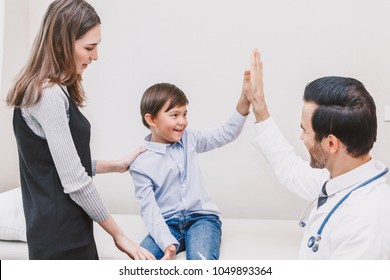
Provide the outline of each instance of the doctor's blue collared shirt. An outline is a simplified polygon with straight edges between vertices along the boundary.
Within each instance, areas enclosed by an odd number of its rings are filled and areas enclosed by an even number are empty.
[[[145,138],[146,151],[138,156],[129,169],[134,182],[136,200],[139,202],[141,215],[150,235],[154,238],[159,247],[163,250],[170,244],[178,244],[176,240],[170,233],[165,221],[174,218],[182,213],[187,214],[195,213],[221,215],[220,211],[204,186],[202,179],[197,156],[198,153],[206,152],[224,145],[236,139],[242,131],[246,118],[235,110],[226,123],[211,131],[195,131],[188,129],[184,131],[181,141],[171,144],[150,142],[151,134]]]

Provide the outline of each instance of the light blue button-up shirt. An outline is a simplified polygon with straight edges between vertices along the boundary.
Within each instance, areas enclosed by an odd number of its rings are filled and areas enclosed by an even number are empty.
[[[165,221],[173,218],[180,213],[191,214],[195,213],[220,215],[221,213],[212,198],[205,189],[202,179],[197,156],[198,153],[206,152],[224,145],[236,139],[242,131],[246,118],[235,110],[227,122],[214,130],[207,131],[194,131],[186,128],[181,141],[171,144],[150,142],[151,134],[145,138],[147,150],[138,156],[131,166],[130,171],[134,182],[136,199],[139,203],[141,215],[148,231],[162,251],[171,244],[178,246],[178,242],[171,233]]]

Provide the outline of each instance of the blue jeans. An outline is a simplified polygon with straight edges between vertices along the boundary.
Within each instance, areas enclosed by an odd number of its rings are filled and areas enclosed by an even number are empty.
[[[174,218],[167,221],[166,222],[172,234],[177,240],[179,243],[179,247],[176,252],[177,254],[183,251],[186,251],[186,260],[200,260],[204,259],[211,260],[215,260],[219,259],[221,238],[222,233],[221,228],[222,224],[218,216],[212,215],[194,214],[188,215],[181,213],[179,217]],[[140,245],[148,250],[158,259],[162,258],[164,254],[162,250],[158,246],[149,234],[141,243]]]

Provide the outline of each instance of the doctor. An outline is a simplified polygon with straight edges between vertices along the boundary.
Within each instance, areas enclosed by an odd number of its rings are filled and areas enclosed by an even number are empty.
[[[337,77],[322,77],[308,84],[304,91],[301,121],[302,132],[301,137],[310,154],[310,163],[295,154],[294,150],[288,143],[268,112],[263,90],[262,64],[259,53],[256,49],[252,54],[251,71],[246,71],[244,88],[248,99],[251,103],[256,120],[255,127],[258,135],[253,142],[256,148],[261,151],[273,168],[281,183],[293,192],[311,202],[300,221],[305,231],[300,250],[300,259],[390,259],[390,187],[386,182],[387,167],[371,158],[370,152],[376,139],[377,128],[376,109],[374,101],[361,82],[351,78]]]

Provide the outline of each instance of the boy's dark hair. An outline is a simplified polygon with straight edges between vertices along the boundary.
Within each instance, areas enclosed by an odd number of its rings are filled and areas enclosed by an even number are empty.
[[[143,124],[148,128],[150,128],[149,124],[146,122],[145,117],[146,114],[151,114],[154,118],[167,102],[169,102],[169,107],[165,110],[168,111],[177,106],[181,106],[188,105],[188,100],[183,91],[176,86],[172,84],[166,83],[157,83],[148,88],[144,93],[141,100],[140,106],[140,110]]]
[[[331,134],[335,135],[346,147],[349,154],[354,157],[357,157],[368,154],[376,140],[377,130],[376,108],[374,100],[361,82],[353,78],[337,77],[332,76],[317,79],[310,83],[306,86],[303,98],[305,102],[313,102],[319,106],[312,115],[312,126],[315,133],[316,141],[320,141],[324,138]]]

